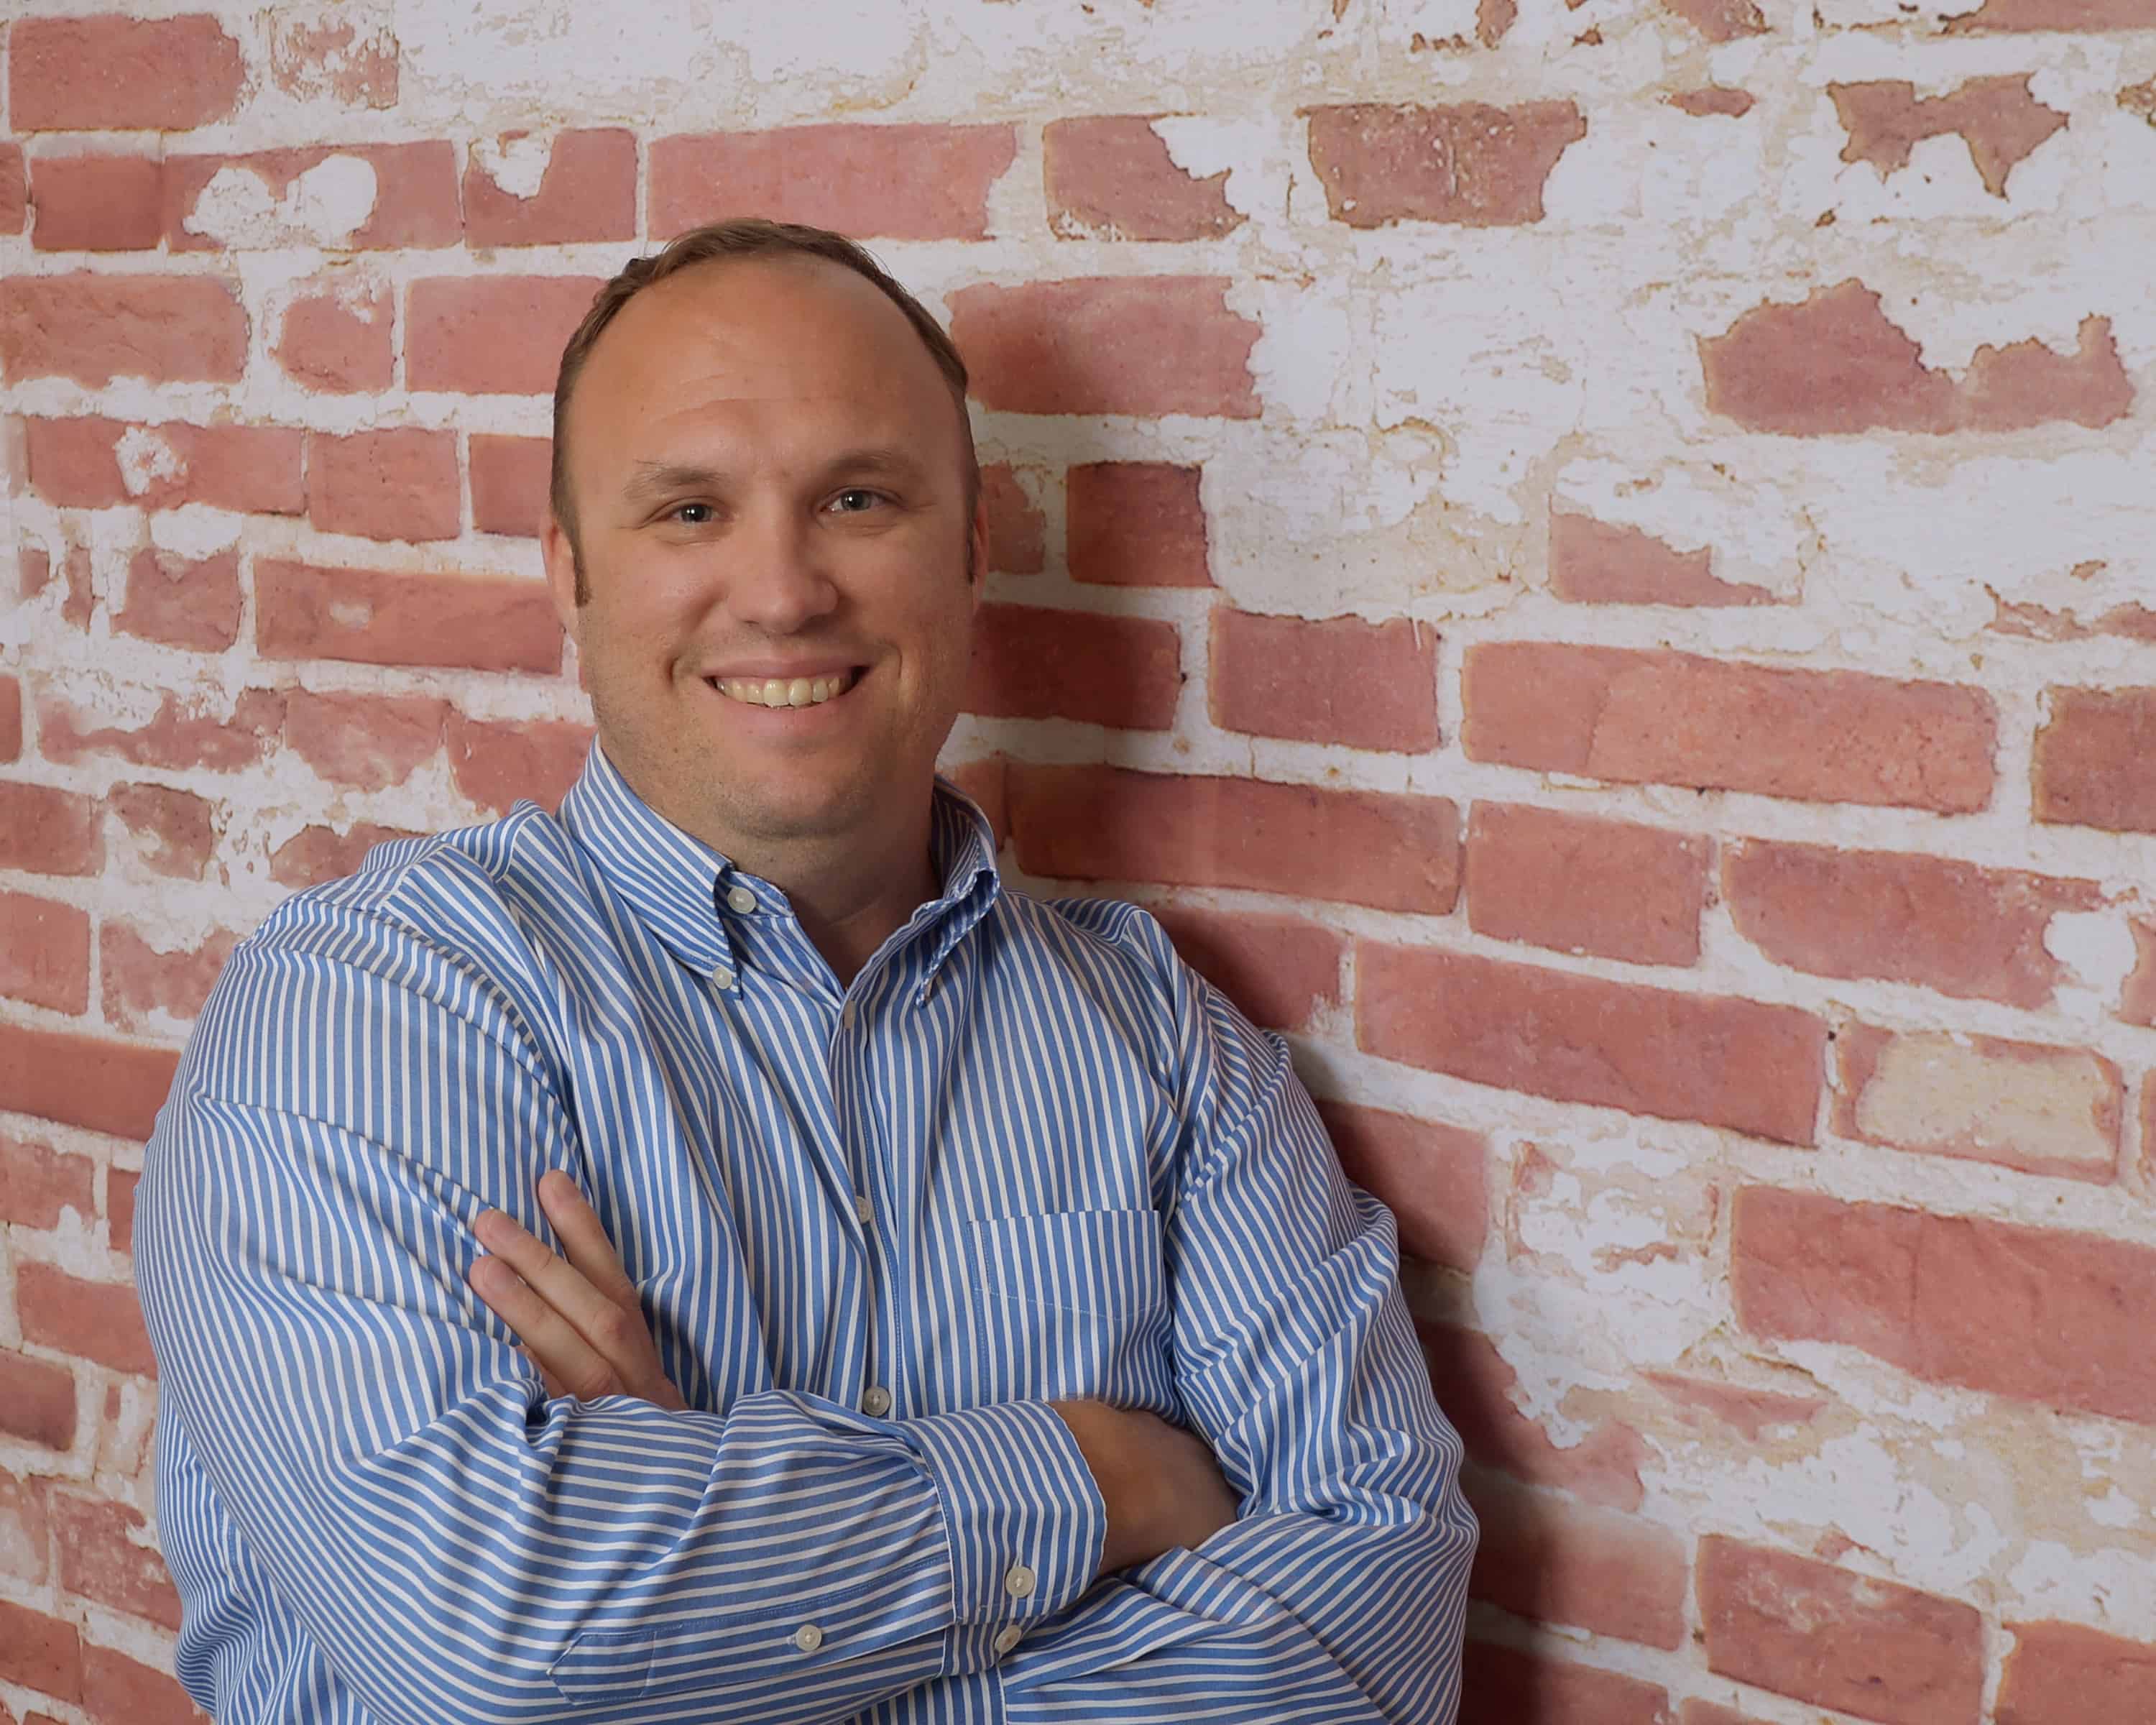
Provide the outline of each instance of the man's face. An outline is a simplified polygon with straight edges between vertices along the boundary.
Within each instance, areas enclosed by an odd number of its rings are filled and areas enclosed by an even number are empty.
[[[568,474],[588,602],[578,605],[572,547],[559,523],[546,530],[547,570],[609,756],[654,809],[723,851],[845,837],[895,845],[917,830],[936,758],[964,696],[986,526],[979,511],[968,518],[966,454],[951,388],[903,313],[870,281],[827,261],[791,257],[696,264],[639,293],[599,337],[567,409]]]

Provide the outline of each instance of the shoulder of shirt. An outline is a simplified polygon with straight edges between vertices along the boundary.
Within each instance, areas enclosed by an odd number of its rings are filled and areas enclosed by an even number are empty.
[[[1005,886],[999,893],[998,911],[1018,937],[1076,943],[1114,968],[1132,988],[1158,996],[1163,1007],[1171,1007],[1209,986],[1183,961],[1161,922],[1142,905],[1115,898],[1037,897]]]
[[[514,928],[510,901],[521,877],[544,872],[557,878],[576,870],[575,845],[557,819],[534,803],[524,801],[500,819],[439,833],[386,841],[370,848],[357,872],[302,889],[283,901],[242,943],[243,949],[305,945],[325,927],[347,930],[365,923],[401,932],[418,942],[444,950],[486,943]]]

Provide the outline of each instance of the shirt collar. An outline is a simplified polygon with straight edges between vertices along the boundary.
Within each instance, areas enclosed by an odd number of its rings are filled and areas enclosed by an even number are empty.
[[[655,936],[690,969],[710,979],[752,963],[808,982],[790,956],[825,970],[803,936],[782,887],[737,868],[731,860],[660,815],[634,791],[594,737],[583,771],[561,804],[561,822],[614,891]],[[942,899],[922,909],[893,937],[893,943],[910,942],[932,927],[937,931],[919,973],[924,988],[951,949],[985,914],[1001,891],[993,830],[978,805],[940,775],[935,782],[931,829],[932,855],[944,886]],[[762,923],[778,938],[747,937],[747,920],[726,910],[726,894],[742,886],[757,898]],[[781,917],[791,940],[770,926]]]

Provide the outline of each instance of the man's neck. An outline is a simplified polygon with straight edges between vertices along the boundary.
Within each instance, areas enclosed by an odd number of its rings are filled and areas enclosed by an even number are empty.
[[[784,891],[805,934],[828,963],[844,988],[891,935],[905,924],[920,906],[940,896],[942,888],[930,853],[931,810],[924,804],[918,823],[895,845],[885,842],[834,845],[826,841],[803,846],[747,847],[728,853],[736,866],[773,882]]]

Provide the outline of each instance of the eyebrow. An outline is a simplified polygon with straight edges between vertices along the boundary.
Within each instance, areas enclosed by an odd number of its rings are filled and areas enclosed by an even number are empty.
[[[624,488],[624,495],[632,501],[653,501],[687,490],[710,490],[724,485],[724,476],[716,469],[697,465],[640,459],[634,463],[634,474]],[[892,446],[870,445],[843,451],[824,464],[818,478],[822,484],[844,475],[916,480],[923,471],[918,461],[907,452]]]

